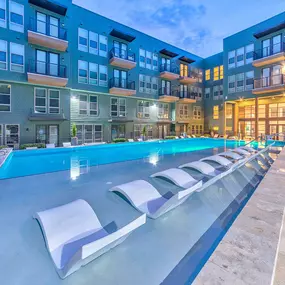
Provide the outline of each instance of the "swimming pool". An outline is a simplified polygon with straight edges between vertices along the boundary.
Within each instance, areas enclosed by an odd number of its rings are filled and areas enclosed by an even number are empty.
[[[222,139],[200,138],[195,139],[189,139],[165,141],[145,142],[118,144],[101,145],[69,148],[46,149],[19,151],[14,151],[0,169],[0,179],[5,179],[66,170],[74,169],[74,177],[76,177],[76,173],[82,167],[88,167],[125,161],[147,158],[154,163],[161,156],[169,154],[175,155],[176,153],[191,152],[206,149],[223,147],[232,148],[244,144],[244,141],[227,141]]]

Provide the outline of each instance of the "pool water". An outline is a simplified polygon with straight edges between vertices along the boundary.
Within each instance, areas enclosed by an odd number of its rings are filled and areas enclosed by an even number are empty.
[[[87,167],[139,159],[148,158],[154,164],[158,157],[164,155],[195,151],[206,149],[223,147],[228,148],[232,148],[245,143],[242,141],[228,141],[221,139],[198,138],[196,139],[185,139],[166,141],[145,142],[118,144],[103,145],[68,148],[46,149],[19,151],[14,151],[6,161],[0,170],[0,179],[5,179],[46,173],[74,169],[77,171],[82,167]]]

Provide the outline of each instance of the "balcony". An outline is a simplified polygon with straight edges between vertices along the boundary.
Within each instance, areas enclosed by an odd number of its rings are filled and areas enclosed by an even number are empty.
[[[66,66],[61,65],[57,64],[53,64],[40,61],[30,61],[28,65],[28,70],[27,74],[28,78],[28,82],[35,84],[47,85],[52,86],[60,87],[64,87],[68,84],[67,71]]]
[[[175,102],[179,100],[179,95],[177,90],[172,90],[169,88],[167,88],[163,87],[165,88],[160,88],[159,93],[159,101],[168,102]]]
[[[195,75],[194,73],[181,70],[180,71],[180,75],[179,80],[181,84],[191,84],[196,83],[198,79]]]
[[[109,63],[110,65],[126,69],[130,70],[136,67],[135,53],[131,52],[132,51],[123,50],[119,48],[115,48],[115,47],[110,51],[109,56],[110,58]]]
[[[136,94],[135,82],[133,81],[130,82],[125,79],[115,78],[111,78],[109,82],[109,93],[111,94],[123,96],[131,96]]]
[[[196,97],[194,93],[193,92],[185,91],[179,91],[179,102],[182,103],[196,103]]]
[[[285,60],[285,43],[280,43],[273,45],[255,51],[254,54],[253,66],[258,67],[260,67],[280,62]]]
[[[68,44],[67,38],[67,34],[66,30],[58,26],[38,20],[31,18],[30,21],[28,31],[28,43],[36,45],[41,46],[55,50],[59,51],[64,52],[67,50]]]
[[[261,79],[255,79],[254,82],[254,88],[252,91],[252,93],[257,95],[262,94],[266,94],[276,92],[284,92],[285,90],[285,84],[284,86],[285,80],[285,75],[281,74],[279,74],[274,76],[259,78]]]
[[[160,67],[160,76],[162,79],[169,80],[175,80],[179,78],[179,71],[178,67],[176,67],[170,64],[162,64]]]

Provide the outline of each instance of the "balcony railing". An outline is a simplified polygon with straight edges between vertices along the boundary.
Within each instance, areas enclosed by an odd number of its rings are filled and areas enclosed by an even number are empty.
[[[285,51],[285,43],[279,42],[281,43],[279,43],[265,47],[261,49],[255,50],[254,53],[254,60],[256,60],[268,57]]]
[[[135,81],[129,81],[125,79],[115,78],[111,78],[109,81],[109,88],[118,88],[131,90],[135,90]]]
[[[109,55],[111,60],[113,57],[118,58],[134,62],[136,61],[135,53],[127,50],[124,50],[120,48],[113,47],[110,51]]]
[[[179,98],[177,97],[179,97],[178,90],[173,90],[170,88],[162,87],[164,88],[160,88],[159,91],[159,96],[171,96]]]
[[[66,66],[62,65],[44,62],[40,61],[30,60],[28,66],[28,72],[37,74],[50,76],[54,77],[67,78],[67,70]]]
[[[172,64],[161,64],[160,67],[160,72],[168,72],[176,74],[179,74],[179,68],[176,66]]]
[[[190,99],[195,100],[198,95],[198,93],[186,91],[179,91],[179,98],[182,99]]]
[[[29,30],[44,35],[56,38],[63,40],[67,40],[67,30],[61,27],[59,22],[58,25],[54,25],[54,24],[42,21],[38,19],[30,18],[29,25]]]
[[[255,79],[254,82],[254,89],[262,88],[275,87],[282,85],[284,85],[285,81],[285,75],[281,74],[277,74],[279,75],[275,75],[268,77],[263,77],[259,79]]]

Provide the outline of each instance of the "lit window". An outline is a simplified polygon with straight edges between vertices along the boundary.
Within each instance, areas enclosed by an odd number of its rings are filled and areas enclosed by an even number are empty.
[[[184,77],[182,76],[187,77],[188,75],[188,65],[184,64],[181,63],[180,66],[180,76],[181,76]]]
[[[213,130],[215,131],[219,131],[219,126],[213,126]]]
[[[164,119],[168,119],[169,117],[169,104],[167,103],[159,103],[158,112],[158,118]]]
[[[210,71],[210,69],[209,69],[205,71],[205,79],[206,81],[210,80],[211,76]]]
[[[232,104],[226,104],[226,118],[228,119],[232,119],[233,117],[233,108]]]
[[[224,77],[224,69],[222,64],[220,67],[220,79],[223,79]]]
[[[194,106],[193,109],[193,119],[201,119],[201,107],[199,106]]]
[[[258,105],[258,117],[261,118],[265,118],[266,116],[266,105]]]
[[[217,105],[216,104],[213,108],[213,119],[219,119],[219,106]]]
[[[214,74],[213,79],[214,81],[219,80],[219,67],[214,67]]]
[[[9,28],[12,30],[19,32],[24,32],[24,6],[16,2],[12,1],[10,1],[10,14],[9,22],[10,20]]]

